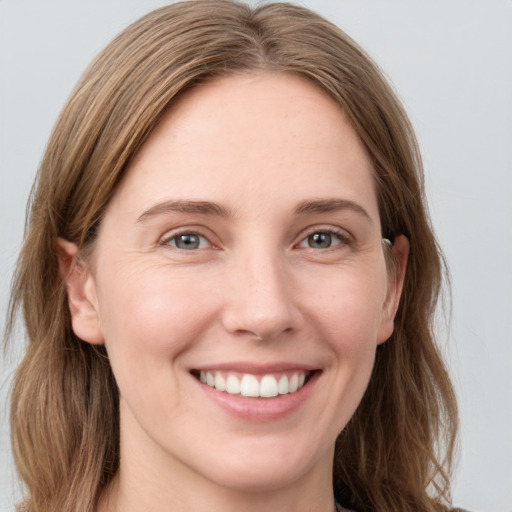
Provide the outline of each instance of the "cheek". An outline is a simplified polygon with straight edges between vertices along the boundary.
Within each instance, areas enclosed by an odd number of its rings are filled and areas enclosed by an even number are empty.
[[[206,328],[210,320],[215,314],[215,300],[209,300],[212,295],[200,279],[191,279],[176,272],[172,274],[163,270],[132,269],[128,271],[119,268],[104,281],[108,285],[101,288],[99,300],[102,327],[106,345],[116,377],[121,378],[122,373],[136,374],[145,377],[161,370],[169,374],[169,365],[180,353],[189,348]]]
[[[347,272],[333,275],[331,280],[324,280],[324,293],[317,292],[311,295],[309,314],[309,324],[315,326],[320,349],[328,347],[330,355],[325,369],[326,379],[330,379],[328,404],[325,408],[326,422],[331,424],[331,435],[328,439],[335,438],[348,422],[357,408],[368,385],[374,364],[379,329],[386,290],[385,275],[370,268],[365,272]]]
[[[319,323],[324,326],[331,340],[336,340],[337,344],[342,344],[346,351],[357,351],[364,346],[364,342],[375,343],[382,316],[383,306],[386,294],[386,282],[385,275],[381,272],[369,271],[351,272],[341,272],[332,275],[330,279],[323,280],[323,287],[316,288],[314,293],[309,294],[310,311],[315,315]]]

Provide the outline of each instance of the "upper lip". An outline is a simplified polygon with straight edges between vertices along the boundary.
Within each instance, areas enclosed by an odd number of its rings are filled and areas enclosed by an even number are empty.
[[[316,366],[301,363],[287,362],[258,363],[250,362],[241,362],[226,362],[215,364],[202,365],[192,368],[191,371],[218,371],[244,373],[256,375],[263,375],[267,374],[294,371],[301,371],[308,372],[320,369]]]

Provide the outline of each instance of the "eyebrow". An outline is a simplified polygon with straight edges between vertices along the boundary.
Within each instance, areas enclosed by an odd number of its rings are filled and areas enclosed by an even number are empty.
[[[210,215],[222,217],[231,217],[232,213],[228,209],[217,203],[206,201],[180,200],[171,200],[167,201],[164,201],[153,206],[147,210],[138,217],[137,222],[144,222],[150,218],[164,213],[175,212],[189,214],[193,214]]]
[[[155,216],[171,212],[190,214],[210,215],[227,218],[233,217],[232,212],[218,203],[207,201],[181,200],[169,200],[158,203],[144,212],[137,218],[137,222],[143,222]],[[373,222],[370,216],[362,206],[352,201],[344,199],[333,198],[331,199],[323,199],[303,201],[295,208],[295,214],[300,215],[331,212],[342,210],[350,210],[362,216],[371,223]]]
[[[350,210],[364,217],[370,223],[374,222],[366,210],[359,204],[350,200],[334,198],[322,199],[301,202],[295,209],[295,213],[299,215],[304,214],[324,213],[342,210]]]

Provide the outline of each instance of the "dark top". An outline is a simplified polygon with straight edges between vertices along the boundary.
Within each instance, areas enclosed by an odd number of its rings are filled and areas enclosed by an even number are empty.
[[[343,507],[337,502],[335,502],[336,510],[338,512],[356,512],[354,511]],[[450,512],[470,512],[466,510],[459,508],[453,508],[455,509],[451,509]]]

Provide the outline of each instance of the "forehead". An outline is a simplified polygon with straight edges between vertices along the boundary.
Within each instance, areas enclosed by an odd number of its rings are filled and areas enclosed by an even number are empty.
[[[336,103],[317,86],[304,79],[290,74],[264,72],[220,78],[189,91],[173,104],[133,160],[114,198],[122,196],[131,204],[171,197],[181,199],[189,198],[231,202],[266,191],[268,198],[284,201],[293,189],[309,196],[331,197],[335,189],[347,199],[366,202],[365,208],[376,211],[371,163],[357,135]]]

